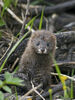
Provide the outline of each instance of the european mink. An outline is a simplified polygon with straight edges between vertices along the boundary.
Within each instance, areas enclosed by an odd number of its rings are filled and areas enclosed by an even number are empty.
[[[56,39],[55,35],[49,32],[50,31],[42,30],[37,30],[39,31],[35,31],[34,34],[33,32],[29,40],[26,48],[21,58],[20,62],[20,66],[18,72],[24,73],[28,78],[29,83],[31,80],[32,80],[35,85],[37,85],[41,83],[42,83],[46,86],[47,84],[47,87],[50,83],[50,78],[51,66],[53,62],[52,58],[53,59],[54,58],[56,46]]]

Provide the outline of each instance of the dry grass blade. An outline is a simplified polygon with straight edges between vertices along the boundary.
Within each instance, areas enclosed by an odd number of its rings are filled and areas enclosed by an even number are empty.
[[[34,89],[33,88],[30,90],[19,99],[20,100],[24,99],[25,97],[31,94],[34,90],[35,89],[37,89],[43,86],[42,85],[42,84],[37,85],[39,86],[34,87]]]
[[[75,81],[75,78],[73,77],[72,77],[62,74],[59,75],[66,77],[71,80],[74,81]],[[52,71],[51,75],[58,75],[58,73],[53,73]]]
[[[13,18],[17,20],[20,24],[23,24],[23,21],[14,13],[11,9],[7,8],[7,10],[6,8],[7,12],[11,14]],[[34,32],[35,30],[30,28],[28,25],[28,30],[32,29],[31,30],[31,32]],[[0,4],[3,8],[4,5],[3,2],[0,2]]]
[[[45,100],[45,99],[35,88],[33,82],[31,82],[32,86],[33,89],[35,93],[39,95],[43,100]]]

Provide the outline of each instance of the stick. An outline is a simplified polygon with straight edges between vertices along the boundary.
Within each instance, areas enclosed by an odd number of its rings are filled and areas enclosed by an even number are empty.
[[[45,100],[45,99],[35,88],[33,82],[31,82],[32,86],[33,89],[35,93],[39,95],[43,100]]]
[[[20,98],[20,100],[31,94],[34,90],[33,88],[25,94]],[[34,88],[37,89],[43,86],[41,85],[43,84],[40,84]]]
[[[23,23],[20,33],[20,39],[23,35],[25,26],[27,18],[27,17],[29,10],[29,0],[27,0],[27,5],[25,17]]]
[[[75,7],[75,0],[70,0],[72,1],[69,1],[62,3],[52,6],[48,7],[45,7],[44,11],[44,15],[48,15],[52,13],[57,13],[61,12],[62,14],[62,11],[66,11],[74,7]],[[35,16],[37,14],[35,10],[36,9],[30,9],[30,14],[31,12],[32,16]],[[39,14],[41,14],[42,10],[42,8],[37,8],[38,15]]]
[[[11,14],[13,18],[17,20],[20,24],[23,24],[23,22],[14,12],[10,9],[8,8],[6,9],[9,14],[10,12],[10,16]],[[33,32],[36,30],[32,29],[28,26],[27,29],[30,30],[30,28],[32,33]],[[0,4],[3,8],[4,6],[3,2],[0,2]]]

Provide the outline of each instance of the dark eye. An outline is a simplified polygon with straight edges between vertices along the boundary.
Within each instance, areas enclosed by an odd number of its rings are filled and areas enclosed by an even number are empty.
[[[47,43],[47,46],[49,46],[49,43]]]
[[[40,42],[39,42],[35,45],[39,46],[40,44]]]

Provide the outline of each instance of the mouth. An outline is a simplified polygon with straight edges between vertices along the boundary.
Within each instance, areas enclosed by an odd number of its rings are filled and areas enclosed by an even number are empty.
[[[38,49],[37,53],[39,54],[43,54],[44,55],[48,54],[47,49],[42,50],[44,49]]]

